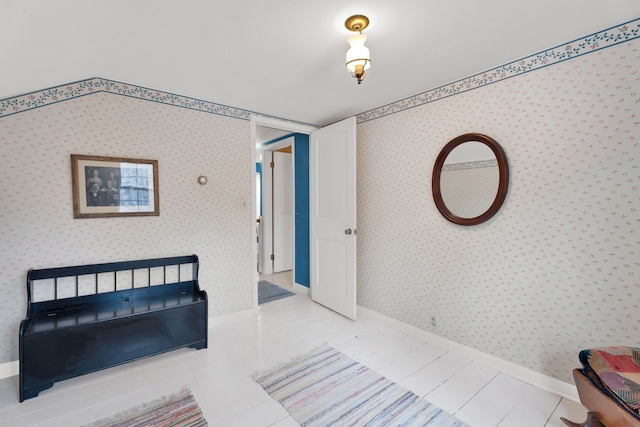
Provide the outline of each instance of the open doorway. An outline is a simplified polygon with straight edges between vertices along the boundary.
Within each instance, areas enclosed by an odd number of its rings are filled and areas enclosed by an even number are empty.
[[[252,116],[251,121],[252,142],[251,151],[252,160],[251,169],[255,174],[256,144],[258,130],[261,126],[291,131],[300,136],[301,146],[305,154],[294,160],[296,165],[307,163],[305,173],[295,174],[296,183],[299,178],[307,181],[294,187],[306,191],[306,203],[297,204],[305,198],[295,195],[295,226],[298,231],[298,225],[307,227],[306,242],[300,245],[295,241],[295,254],[304,247],[309,251],[306,256],[295,256],[296,262],[304,259],[307,263],[307,283],[299,289],[310,295],[313,300],[351,319],[355,319],[357,306],[356,295],[356,230],[356,117],[351,117],[316,130],[312,127]],[[254,299],[254,313],[258,311],[257,287],[253,285]],[[252,184],[252,213],[255,212],[255,198],[256,186]],[[296,266],[294,273],[294,290],[298,280],[298,272],[303,269]],[[254,263],[253,273],[256,286],[258,278]],[[257,255],[257,245],[253,245],[255,261]],[[306,233],[296,232],[296,238]],[[252,227],[254,240],[256,228]],[[255,223],[252,214],[251,223]],[[296,166],[296,171],[303,169]]]
[[[253,254],[252,259],[257,260],[259,265],[261,257],[264,263],[264,257],[259,256],[259,231],[262,224],[257,219],[256,214],[260,212],[259,208],[260,202],[259,198],[260,192],[259,182],[256,178],[256,164],[265,165],[261,156],[263,153],[262,145],[266,142],[276,140],[288,134],[297,133],[295,134],[306,135],[308,145],[308,134],[316,128],[311,126],[303,125],[257,116],[251,116],[251,153],[252,157],[251,165],[253,179],[252,180],[251,197],[252,209],[249,211],[253,214],[251,219],[252,227],[252,241],[257,243],[252,246],[253,250]],[[259,277],[254,263],[252,273],[255,280],[253,287],[253,307],[255,313],[258,307],[258,281]],[[308,290],[308,287],[300,286],[296,283],[295,269],[295,250],[292,250],[292,256],[294,261],[290,280],[294,288],[301,291]],[[273,274],[273,268],[270,270],[265,270],[265,264],[257,268],[262,271],[269,271]],[[293,217],[297,216],[297,212],[294,205]],[[292,151],[292,156],[295,156],[295,144]],[[308,192],[308,183],[306,183],[306,189]],[[295,160],[292,161],[295,169]],[[274,144],[272,148],[277,148]],[[301,149],[300,154],[304,154]]]
[[[261,184],[258,190],[261,194],[258,198],[261,204],[258,232],[258,265],[259,279],[266,281],[289,290],[293,290],[294,276],[294,240],[295,228],[294,207],[295,165],[293,160],[295,155],[294,149],[295,137],[288,132],[287,136],[263,143],[261,147]]]
[[[290,136],[265,143],[261,146],[261,162],[259,166],[261,173],[260,185],[257,190],[260,194],[258,198],[260,202],[258,236],[258,271],[263,274],[271,274],[293,269],[294,246],[293,242],[294,226],[294,167],[294,136]]]

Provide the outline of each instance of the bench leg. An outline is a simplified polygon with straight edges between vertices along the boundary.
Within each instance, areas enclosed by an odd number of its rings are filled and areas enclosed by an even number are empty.
[[[54,382],[48,383],[42,383],[33,385],[28,388],[21,387],[20,392],[20,402],[23,402],[24,400],[32,398],[38,396],[40,392],[48,389],[54,386]]]
[[[202,349],[207,348],[207,343],[205,342],[201,342],[191,345],[187,346],[190,348],[193,348],[198,350]]]
[[[572,422],[568,420],[563,417],[560,418],[567,426],[572,427],[605,427],[598,419],[595,413],[589,412],[587,416],[587,420],[583,423],[580,424]]]

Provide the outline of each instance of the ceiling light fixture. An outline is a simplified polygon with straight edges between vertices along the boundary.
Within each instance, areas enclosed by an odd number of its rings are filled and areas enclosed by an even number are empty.
[[[363,15],[355,15],[348,18],[345,22],[345,27],[350,31],[359,33],[348,38],[348,41],[351,47],[346,54],[346,69],[357,79],[359,85],[364,78],[365,70],[370,68],[371,62],[369,50],[364,44],[366,40],[366,36],[362,32],[369,24],[369,19]]]

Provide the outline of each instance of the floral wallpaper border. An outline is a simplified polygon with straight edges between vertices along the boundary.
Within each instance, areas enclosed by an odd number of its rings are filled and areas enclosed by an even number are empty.
[[[442,165],[442,171],[459,170],[472,169],[494,167],[498,167],[498,163],[496,159],[492,160],[487,160],[467,162],[447,164]]]
[[[357,115],[357,123],[362,123],[412,108],[475,89],[532,71],[603,49],[636,39],[640,37],[640,18],[633,20],[567,43],[500,66],[486,71],[404,99]]]
[[[111,93],[194,110],[250,121],[251,111],[241,109],[162,91],[96,77],[25,94],[0,100],[0,118],[41,107],[80,97],[102,92]],[[267,115],[258,114],[265,117],[272,117]]]
[[[640,18],[630,21],[573,41],[451,83],[357,115],[357,123],[362,123],[475,89],[599,50],[632,40],[640,38]],[[106,92],[180,107],[250,121],[250,111],[189,97],[101,78],[91,78],[75,82],[0,100],[0,118],[52,104],[100,92]]]

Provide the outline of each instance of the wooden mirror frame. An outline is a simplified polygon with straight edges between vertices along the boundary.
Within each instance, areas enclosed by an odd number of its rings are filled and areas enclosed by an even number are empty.
[[[446,219],[456,224],[465,226],[478,225],[488,220],[498,212],[506,198],[509,181],[509,170],[506,155],[501,146],[493,139],[485,135],[474,133],[469,133],[457,137],[447,143],[438,156],[434,166],[432,180],[432,191],[434,200],[437,208]],[[457,147],[463,143],[472,141],[476,141],[484,144],[492,150],[497,160],[499,172],[499,183],[496,196],[492,204],[485,212],[478,216],[471,218],[466,218],[457,216],[447,208],[442,197],[440,185],[442,168],[448,155]]]

